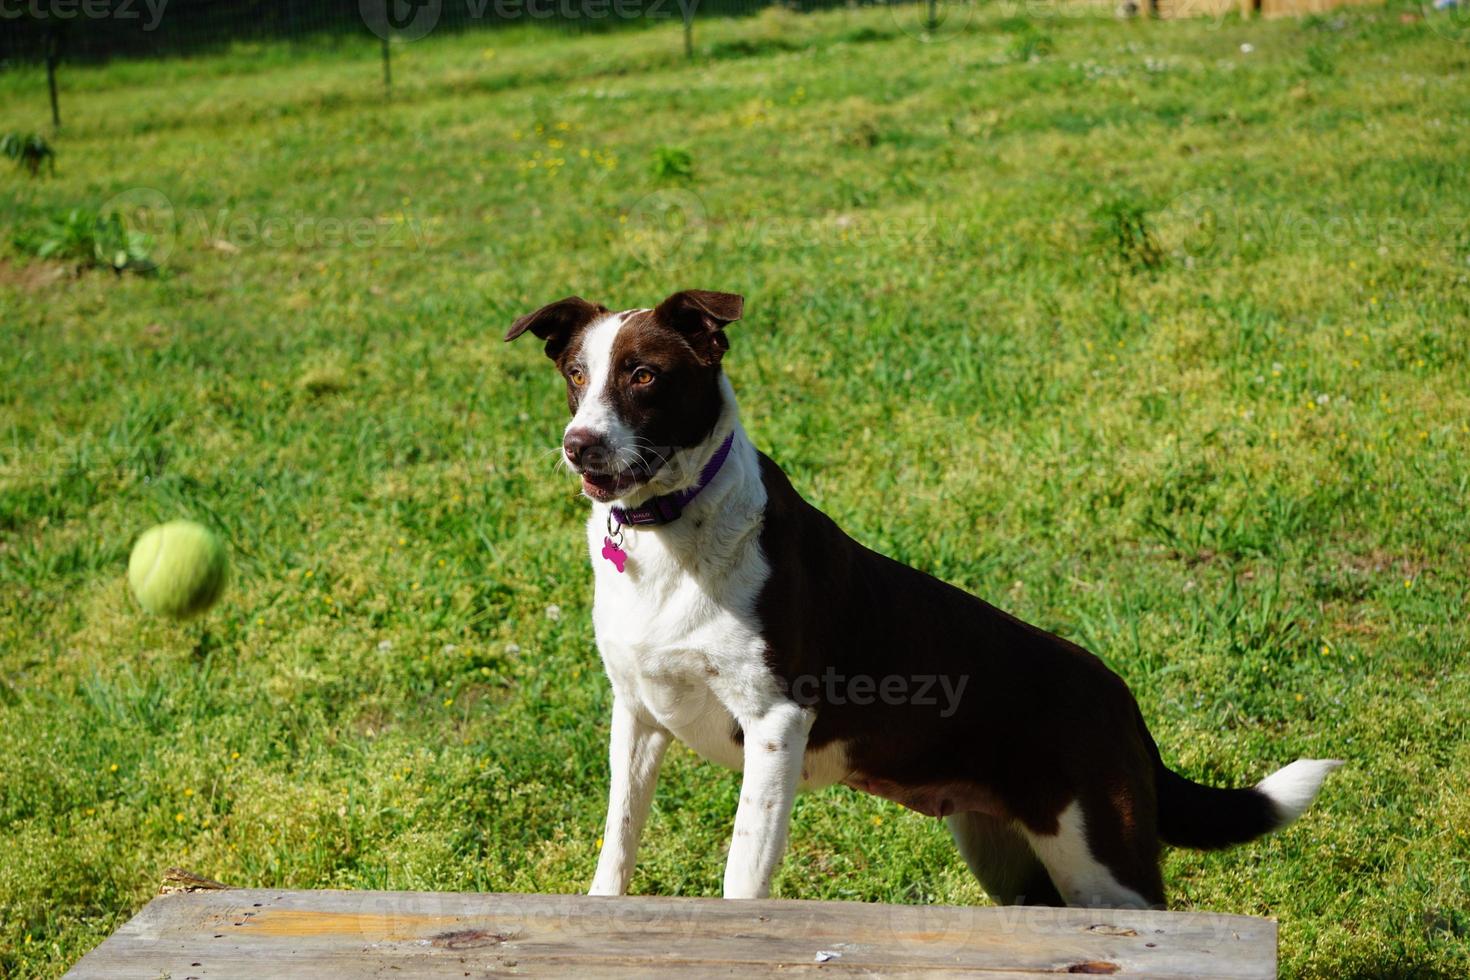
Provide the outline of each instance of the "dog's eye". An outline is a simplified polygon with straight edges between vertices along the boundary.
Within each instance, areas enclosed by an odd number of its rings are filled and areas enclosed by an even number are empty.
[[[640,367],[635,370],[631,379],[633,384],[639,386],[645,386],[650,384],[656,379],[656,374],[650,369],[646,367]]]
[[[580,387],[586,385],[586,375],[580,368],[572,368],[568,373],[569,378],[573,384]]]

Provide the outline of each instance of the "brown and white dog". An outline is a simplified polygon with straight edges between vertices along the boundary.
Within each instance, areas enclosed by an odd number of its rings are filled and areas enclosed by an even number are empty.
[[[740,295],[684,290],[653,308],[616,312],[573,296],[517,319],[505,340],[532,332],[565,379],[572,419],[564,433],[564,455],[593,504],[586,531],[595,575],[594,631],[613,691],[610,797],[604,843],[590,893],[612,895],[626,892],[661,761],[674,736],[707,759],[744,773],[724,882],[728,898],[765,897],[783,852],[795,793],[839,782],[946,820],[964,859],[997,902],[1162,908],[1161,843],[1218,849],[1288,825],[1309,806],[1335,761],[1299,759],[1249,789],[1217,789],[1194,783],[1167,768],[1124,681],[1084,648],[1031,626],[946,583],[864,548],[798,495],[778,466],[754,447],[742,428],[732,388],[721,367],[727,326],[743,314]]]

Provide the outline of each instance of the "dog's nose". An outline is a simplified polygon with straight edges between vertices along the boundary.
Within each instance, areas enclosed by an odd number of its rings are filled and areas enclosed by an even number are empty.
[[[600,435],[589,429],[576,428],[567,431],[564,436],[563,448],[567,458],[574,466],[586,463],[596,464],[605,450]]]

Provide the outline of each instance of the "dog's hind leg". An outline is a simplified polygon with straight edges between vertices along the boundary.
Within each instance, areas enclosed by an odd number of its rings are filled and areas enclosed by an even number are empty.
[[[1061,906],[1065,903],[1044,866],[1022,833],[1011,823],[985,813],[969,811],[951,814],[944,819],[964,860],[991,898],[1000,904]]]
[[[1038,833],[1026,827],[1024,835],[1047,870],[1066,904],[1073,906],[1109,908],[1162,908],[1165,903],[1159,865],[1157,840],[1124,823],[1115,810],[1106,806],[1090,807],[1086,812],[1076,799],[1058,814],[1056,833]]]

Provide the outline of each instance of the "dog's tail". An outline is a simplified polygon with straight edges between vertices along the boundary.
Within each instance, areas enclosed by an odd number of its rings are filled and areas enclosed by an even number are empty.
[[[1328,774],[1343,763],[1337,760],[1300,759],[1273,773],[1251,788],[1224,789],[1198,784],[1168,769],[1161,760],[1157,763],[1158,829],[1160,838],[1168,844],[1199,849],[1216,849],[1244,842],[1285,827],[1301,816],[1314,800]]]

